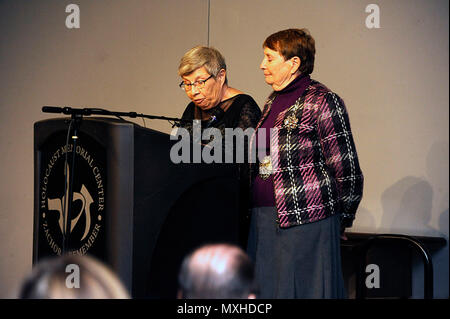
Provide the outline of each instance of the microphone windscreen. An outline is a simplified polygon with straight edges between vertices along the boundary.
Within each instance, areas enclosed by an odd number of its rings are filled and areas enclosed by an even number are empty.
[[[43,108],[42,106],[42,111],[46,113],[63,113],[63,108],[59,107],[49,106],[44,106]]]

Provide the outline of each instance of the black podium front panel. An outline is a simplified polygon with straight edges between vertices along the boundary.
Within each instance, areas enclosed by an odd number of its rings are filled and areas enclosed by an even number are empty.
[[[40,246],[39,256],[43,257],[62,253],[62,233],[67,224],[64,213],[68,208],[68,193],[64,191],[68,187],[74,151],[75,159],[76,176],[74,176],[70,236],[68,236],[68,252],[83,255],[88,252],[102,259],[106,258],[104,217],[105,209],[105,198],[107,182],[106,169],[107,165],[105,148],[88,135],[81,132],[79,138],[81,142],[74,148],[74,144],[66,144],[66,132],[60,131],[50,135],[40,147],[39,186],[38,190],[39,202],[37,214],[39,229],[38,233]]]
[[[176,290],[176,279],[180,262],[187,253],[202,244],[212,242],[223,242],[238,243],[239,183],[237,166],[230,164],[174,164],[170,159],[170,150],[176,141],[171,141],[169,135],[139,126],[133,123],[106,118],[85,118],[81,123],[75,150],[71,141],[65,148],[68,125],[67,118],[35,122],[35,192],[33,261],[37,262],[42,257],[61,254],[61,248],[64,206],[69,204],[64,193],[64,187],[67,177],[64,173],[65,154],[75,154],[74,178],[69,249],[71,253],[94,255],[112,267],[135,297],[174,298]],[[68,156],[68,169],[72,167],[71,156]]]

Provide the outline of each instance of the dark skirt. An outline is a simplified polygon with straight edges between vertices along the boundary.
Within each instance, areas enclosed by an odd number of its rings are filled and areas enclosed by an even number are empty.
[[[336,299],[347,298],[343,279],[340,250],[340,223],[339,216],[335,215],[319,221],[283,229],[276,222],[276,207],[260,207],[252,209],[251,222],[248,245],[248,253],[255,263],[255,272],[259,287],[259,298],[268,299],[314,299],[331,298]]]

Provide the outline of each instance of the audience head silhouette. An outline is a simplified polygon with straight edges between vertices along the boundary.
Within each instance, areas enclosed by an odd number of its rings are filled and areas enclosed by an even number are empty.
[[[24,281],[19,292],[19,298],[26,299],[125,299],[130,298],[129,294],[119,279],[111,269],[101,262],[94,258],[86,255],[82,256],[76,255],[66,255],[60,256],[44,258],[36,264],[31,273]]]
[[[228,244],[208,244],[197,249],[184,258],[179,275],[179,290],[178,297],[188,299],[236,299],[255,298],[256,296],[253,263],[244,251],[238,247]]]

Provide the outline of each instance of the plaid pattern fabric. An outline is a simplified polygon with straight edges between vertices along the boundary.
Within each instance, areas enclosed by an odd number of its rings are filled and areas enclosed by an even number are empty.
[[[337,213],[341,214],[341,219],[344,227],[350,227],[353,222],[357,208],[362,198],[363,184],[363,177],[359,164],[345,105],[341,98],[322,84],[313,80],[302,96],[290,107],[278,115],[271,136],[271,154],[275,200],[278,213],[278,224],[283,228],[317,221]],[[276,91],[269,98],[264,108],[262,116],[256,128],[260,127],[270,111],[272,102],[276,97]]]

